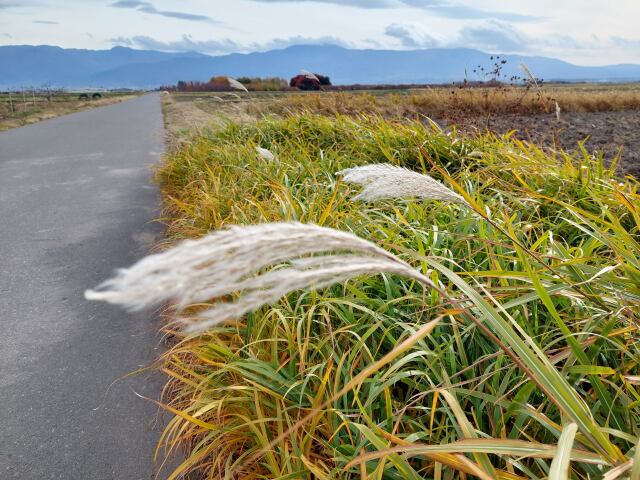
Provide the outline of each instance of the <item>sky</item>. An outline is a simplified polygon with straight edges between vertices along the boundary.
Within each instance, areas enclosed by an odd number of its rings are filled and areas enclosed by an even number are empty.
[[[212,55],[267,50],[298,44],[335,44],[350,48],[403,49],[469,47],[489,52],[550,56],[583,65],[597,65],[619,63],[640,63],[640,0],[474,0],[107,0],[0,0],[0,45],[28,44],[33,45],[47,44],[70,48],[107,49],[116,46],[167,51],[196,51]]]

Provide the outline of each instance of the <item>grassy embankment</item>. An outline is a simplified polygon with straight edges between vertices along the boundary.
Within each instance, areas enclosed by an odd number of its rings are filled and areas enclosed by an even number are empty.
[[[79,95],[69,93],[48,95],[25,93],[24,97],[21,93],[12,95],[10,101],[9,94],[0,94],[0,131],[11,129],[75,112],[119,102],[132,98],[138,94],[130,94],[102,93],[102,99],[79,100]],[[13,103],[13,112],[10,108]]]
[[[636,180],[615,178],[600,159],[553,154],[506,137],[461,138],[415,123],[361,117],[357,119],[298,115],[197,134],[168,157],[158,176],[164,196],[170,243],[229,225],[284,221],[312,223],[353,232],[400,256],[438,285],[440,293],[391,274],[364,277],[318,291],[295,293],[232,324],[198,335],[186,335],[169,327],[177,342],[164,357],[164,371],[170,376],[165,398],[174,417],[166,429],[160,451],[186,447],[189,456],[175,473],[198,472],[209,478],[343,478],[398,479],[478,477],[483,478],[568,478],[598,478],[613,467],[637,480],[640,475],[639,323],[640,319],[640,197]],[[473,208],[435,201],[396,200],[362,203],[351,200],[358,189],[343,184],[334,172],[357,165],[386,162],[427,173],[465,194]],[[278,159],[269,163],[255,152],[258,146],[269,149]],[[437,318],[434,330],[421,328]]]

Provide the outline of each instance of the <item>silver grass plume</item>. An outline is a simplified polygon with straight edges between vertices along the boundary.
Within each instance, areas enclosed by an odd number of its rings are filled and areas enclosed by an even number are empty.
[[[268,161],[269,162],[275,161],[276,159],[275,155],[272,152],[267,149],[260,147],[256,147],[256,151],[261,158]]]
[[[248,90],[245,85],[244,85],[240,82],[230,77],[227,77],[227,80],[231,88],[238,90],[244,91],[248,93]]]
[[[304,75],[306,78],[320,82],[320,81],[317,76],[313,73],[309,71],[303,69],[302,71],[301,69],[301,75]]]
[[[457,203],[469,206],[468,202],[461,196],[430,176],[401,167],[389,164],[373,164],[346,169],[335,174],[342,176],[344,182],[363,186],[363,190],[353,199],[358,200],[369,201],[381,199],[402,198],[417,198]]]
[[[535,86],[538,91],[540,91],[540,88],[536,78],[528,67],[525,63],[520,63],[520,67],[526,75],[528,78],[530,83]]]
[[[294,223],[274,223],[248,226],[237,226],[214,232],[200,239],[186,241],[162,253],[148,256],[129,268],[117,271],[115,277],[102,283],[96,290],[85,291],[87,300],[98,300],[119,305],[134,311],[157,305],[170,300],[176,303],[178,312],[193,304],[215,300],[212,307],[198,314],[199,322],[191,323],[186,331],[200,331],[209,327],[240,318],[247,313],[264,305],[271,304],[287,294],[301,289],[326,287],[358,276],[385,273],[395,274],[416,280],[424,285],[433,286],[432,282],[409,265],[385,250],[353,234],[319,226]],[[228,300],[234,293],[236,300]]]

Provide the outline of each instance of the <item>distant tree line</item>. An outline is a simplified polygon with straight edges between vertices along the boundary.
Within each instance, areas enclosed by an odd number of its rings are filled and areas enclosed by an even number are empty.
[[[319,90],[321,86],[331,86],[330,77],[318,74],[312,76],[306,75],[298,75],[294,77],[289,81],[285,79],[277,77],[268,77],[264,78],[256,77],[240,77],[236,79],[245,86],[250,91],[281,91],[294,88],[302,90]],[[203,92],[230,91],[234,90],[229,84],[226,76],[214,76],[208,82],[198,81],[178,81],[176,85],[160,87],[160,90],[167,91],[190,92]]]
[[[159,88],[162,90],[185,92],[203,92],[230,91],[234,90],[229,84],[226,76],[214,76],[208,82],[198,81],[180,81],[174,86],[165,86]],[[284,79],[276,77],[260,78],[241,77],[236,79],[245,86],[249,91],[278,91],[287,88],[288,82]]]

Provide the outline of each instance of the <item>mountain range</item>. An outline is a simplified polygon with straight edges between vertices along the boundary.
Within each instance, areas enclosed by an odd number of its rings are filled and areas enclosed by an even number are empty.
[[[305,45],[276,50],[243,54],[237,53],[220,56],[210,56],[195,52],[177,53],[137,50],[121,47],[104,50],[65,49],[52,46],[0,46],[0,89],[49,86],[67,88],[152,88],[174,84],[179,80],[194,80],[205,81],[216,75],[263,77],[272,76],[288,78],[304,69],[328,75],[334,84],[355,84],[445,83],[465,79],[475,80],[480,79],[473,71],[478,65],[490,70],[493,64],[488,53],[471,49],[375,50],[355,50],[332,45]],[[616,82],[640,80],[640,65],[628,64],[601,66],[580,66],[556,59],[537,56],[501,55],[505,61],[502,73],[508,77],[523,74],[518,65],[524,62],[535,75],[548,81],[607,81]]]

